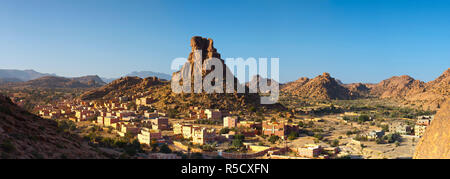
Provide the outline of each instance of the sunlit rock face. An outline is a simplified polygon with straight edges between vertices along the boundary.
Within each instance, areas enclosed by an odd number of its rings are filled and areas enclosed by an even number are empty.
[[[195,36],[191,38],[191,51],[188,58],[186,63],[182,67],[180,71],[173,73],[172,80],[174,82],[179,82],[181,86],[172,86],[172,90],[175,92],[181,92],[179,91],[188,92],[202,92],[203,87],[200,91],[195,91],[194,88],[195,88],[194,83],[196,83],[202,87],[202,83],[207,76],[213,71],[217,73],[221,73],[222,79],[221,81],[223,85],[223,93],[231,91],[226,89],[233,89],[232,92],[239,88],[245,89],[245,87],[239,83],[238,79],[234,76],[230,69],[225,65],[224,60],[221,59],[221,56],[214,47],[214,43],[212,39],[207,39],[199,36]],[[206,64],[215,64],[220,63],[222,69],[213,65],[211,69],[204,68]],[[183,86],[183,81],[185,80],[191,81],[191,85],[187,91],[184,89],[188,86]],[[227,77],[230,78],[227,84]],[[215,82],[220,83],[220,80]]]
[[[450,159],[450,98],[447,98],[446,102],[441,108],[436,115],[430,126],[428,126],[424,135],[420,140],[416,148],[414,156],[415,159]]]

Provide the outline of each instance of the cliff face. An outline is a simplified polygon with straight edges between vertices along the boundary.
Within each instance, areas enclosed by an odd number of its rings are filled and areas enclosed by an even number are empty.
[[[425,134],[420,140],[416,148],[413,158],[418,159],[450,159],[450,98],[447,98],[446,102],[441,108],[436,115],[430,126],[426,130]]]
[[[69,133],[58,130],[58,126],[56,121],[41,118],[24,110],[12,103],[10,99],[0,94],[0,159],[8,158],[15,159],[46,158],[69,158],[73,159],[82,158],[106,158],[97,152],[92,148],[82,141],[80,137]]]

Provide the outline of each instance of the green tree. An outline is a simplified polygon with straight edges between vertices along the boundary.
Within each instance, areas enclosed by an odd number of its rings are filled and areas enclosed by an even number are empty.
[[[268,141],[272,143],[273,144],[280,139],[279,136],[273,135],[269,137]]]

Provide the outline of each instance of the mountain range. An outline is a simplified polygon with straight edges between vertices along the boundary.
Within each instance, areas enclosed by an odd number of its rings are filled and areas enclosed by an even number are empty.
[[[5,69],[0,69],[0,84],[2,84],[14,82],[25,82],[30,80],[34,80],[42,77],[49,76],[58,76],[58,75],[51,73],[53,74],[47,73],[41,73],[34,70],[27,70]],[[136,76],[142,78],[153,77],[153,76],[157,77],[162,80],[169,80],[171,79],[171,75],[163,73],[148,71],[134,71],[132,72],[127,74],[122,77],[131,76]],[[109,83],[115,80],[120,78],[121,77],[116,78],[112,78],[100,77],[95,79],[97,83]],[[77,80],[77,77],[73,78],[74,77],[64,77],[66,78],[73,79]],[[81,78],[85,77],[96,76],[98,75],[90,75],[81,77]]]

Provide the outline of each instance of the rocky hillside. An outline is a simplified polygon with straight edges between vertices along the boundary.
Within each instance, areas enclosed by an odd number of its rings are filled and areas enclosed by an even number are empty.
[[[324,73],[312,79],[309,79],[304,77],[300,78],[296,81],[285,84],[281,90],[284,92],[301,97],[306,98],[325,100],[328,99],[351,99],[352,95],[348,89],[338,83],[335,79],[331,77],[329,73]]]
[[[424,136],[422,137],[417,145],[416,150],[414,154],[414,159],[450,159],[450,102],[450,98],[448,98],[436,115],[430,126],[426,130]]]
[[[401,76],[395,76],[388,79],[384,80],[377,84],[371,86],[370,93],[381,98],[398,98],[406,96],[413,92],[419,92],[425,87],[425,83],[421,81],[413,79],[412,77],[405,75]]]
[[[106,99],[130,94],[134,94],[148,90],[151,86],[160,86],[168,83],[162,81],[155,77],[149,77],[144,79],[137,77],[122,77],[122,78],[115,80],[112,82],[99,88],[86,92],[79,97],[83,100],[93,100],[105,98]]]
[[[91,85],[91,86],[98,85],[102,86],[106,84],[99,76],[95,75],[87,75],[89,76],[85,76],[79,77],[71,78],[72,80],[77,81],[84,84]]]
[[[48,119],[43,119],[24,110],[12,103],[10,99],[0,94],[0,159],[11,158],[27,159],[28,158],[105,158],[96,152],[89,146],[82,141],[79,137],[59,130],[56,122]]]

